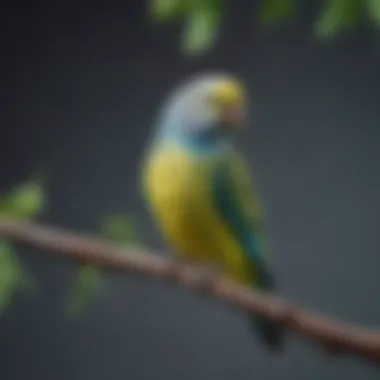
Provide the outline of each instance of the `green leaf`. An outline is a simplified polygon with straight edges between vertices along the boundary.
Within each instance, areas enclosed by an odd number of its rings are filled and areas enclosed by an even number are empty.
[[[0,243],[0,314],[6,312],[10,305],[12,298],[18,290],[25,290],[25,279],[29,278],[30,281],[32,277],[27,277],[23,270],[14,250],[11,245],[3,240],[1,240]]]
[[[26,219],[34,217],[43,210],[45,202],[45,196],[42,184],[36,181],[29,181],[12,190],[4,199],[0,200],[0,211],[1,215],[19,219]]]
[[[137,234],[134,221],[131,216],[117,214],[106,217],[101,229],[101,234],[106,238],[118,243],[124,244],[125,243],[133,243],[137,241]]]
[[[19,286],[21,290],[30,294],[35,293],[37,289],[37,283],[35,279],[29,274],[24,269],[22,278],[20,280]]]
[[[374,23],[377,27],[380,27],[380,1],[378,0],[366,0],[366,6],[369,17]]]
[[[10,245],[4,242],[0,242],[0,314],[4,313],[8,308],[10,304],[12,298],[16,290],[19,277],[18,269],[14,267],[12,257],[14,253]]]
[[[85,308],[86,304],[96,288],[99,284],[101,280],[102,273],[99,269],[88,265],[78,267],[76,279],[73,287],[68,299],[67,310],[68,314],[73,317],[77,316],[83,312]]]
[[[164,22],[171,21],[184,15],[189,9],[191,1],[187,0],[148,0],[148,13],[153,20],[157,22]]]
[[[341,31],[346,30],[356,25],[363,11],[362,2],[357,0],[328,0],[325,7],[315,25],[315,32],[316,36],[322,39],[326,39],[332,37]]]
[[[218,36],[222,10],[222,0],[150,0],[148,3],[148,12],[152,19],[157,22],[166,22],[186,17],[181,46],[182,50],[185,54],[192,55],[201,54],[210,48],[213,44]]]
[[[89,300],[97,291],[101,290],[101,286],[104,279],[102,271],[98,268],[88,265],[82,265],[77,268],[77,272],[75,282],[69,295],[67,306],[68,314],[73,317],[77,316],[83,312]],[[104,220],[101,230],[101,234],[121,246],[135,242],[137,234],[136,233],[135,226],[131,217],[124,215],[110,215]]]
[[[262,0],[260,4],[259,13],[259,20],[264,24],[273,25],[271,24],[276,24],[282,21],[286,21],[292,18],[295,14],[296,8],[297,10],[298,0]]]
[[[221,17],[221,10],[216,6],[214,7],[199,7],[190,12],[187,18],[181,44],[183,52],[188,55],[198,55],[205,52],[207,50],[213,45],[219,33]]]

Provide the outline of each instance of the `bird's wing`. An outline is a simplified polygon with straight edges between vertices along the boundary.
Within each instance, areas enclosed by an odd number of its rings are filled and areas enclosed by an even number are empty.
[[[234,152],[218,163],[214,174],[213,183],[213,198],[216,209],[218,213],[230,230],[240,244],[242,249],[247,257],[247,262],[250,263],[256,272],[255,281],[258,286],[269,289],[273,287],[270,271],[268,267],[267,257],[264,256],[265,232],[263,220],[263,212],[256,192],[251,181],[248,169],[241,156]]]

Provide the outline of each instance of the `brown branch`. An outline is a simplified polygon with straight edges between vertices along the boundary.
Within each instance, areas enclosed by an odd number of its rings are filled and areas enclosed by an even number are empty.
[[[376,364],[380,366],[380,332],[367,330],[363,328],[332,320],[320,315],[313,314],[291,304],[284,300],[257,292],[253,292],[245,288],[224,280],[216,278],[205,285],[200,279],[199,273],[196,269],[186,266],[177,267],[173,266],[173,262],[156,254],[136,251],[124,251],[98,239],[82,237],[62,230],[27,222],[14,221],[0,217],[0,237],[7,238],[31,245],[50,252],[63,259],[88,263],[109,270],[131,274],[170,280],[188,289],[208,294],[244,311],[253,314],[262,315],[305,338],[321,345],[331,352],[356,356]]]

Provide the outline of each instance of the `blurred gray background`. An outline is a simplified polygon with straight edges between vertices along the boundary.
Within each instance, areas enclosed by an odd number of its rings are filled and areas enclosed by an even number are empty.
[[[306,10],[301,20],[285,27],[279,33],[265,33],[253,24],[254,1],[236,1],[219,43],[208,55],[196,60],[187,60],[178,52],[178,29],[174,27],[154,28],[145,18],[143,1],[131,1],[122,6],[115,1],[102,6],[87,2],[8,3],[1,12],[1,131],[0,140],[1,190],[5,191],[25,179],[35,168],[43,167],[48,171],[49,208],[42,218],[45,222],[82,232],[95,231],[106,213],[123,212],[136,216],[144,243],[163,249],[163,244],[147,215],[137,187],[138,165],[146,139],[163,96],[181,79],[196,72],[223,69],[241,76],[252,91],[252,125],[239,140],[257,179],[267,211],[268,226],[275,249],[276,269],[285,295],[308,308],[353,322],[375,327],[380,319],[378,231],[380,176],[377,169],[380,158],[380,71],[379,44],[375,36],[365,29],[329,43],[319,44],[310,37],[313,6]],[[367,380],[379,378],[375,369],[350,359],[329,360],[314,347],[291,336],[286,354],[273,358],[252,338],[242,316],[218,303],[157,282],[111,275],[106,293],[95,298],[81,318],[70,320],[65,313],[65,302],[74,274],[73,267],[30,249],[21,257],[38,278],[39,290],[34,298],[18,297],[11,311],[0,320],[0,378],[13,380],[110,379],[208,379],[324,379]]]

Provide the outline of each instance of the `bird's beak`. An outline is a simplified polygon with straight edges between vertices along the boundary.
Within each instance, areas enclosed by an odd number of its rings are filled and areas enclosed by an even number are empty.
[[[231,128],[237,128],[241,127],[244,123],[245,119],[245,114],[243,106],[240,104],[236,104],[232,105],[229,105],[225,107],[221,110],[221,117],[225,124]]]
[[[245,97],[244,90],[238,82],[227,81],[220,84],[216,89],[214,97],[214,101],[219,113],[220,119],[225,126],[230,129],[230,128],[234,129],[242,126],[244,122],[246,117],[245,112],[245,103],[244,105]]]

